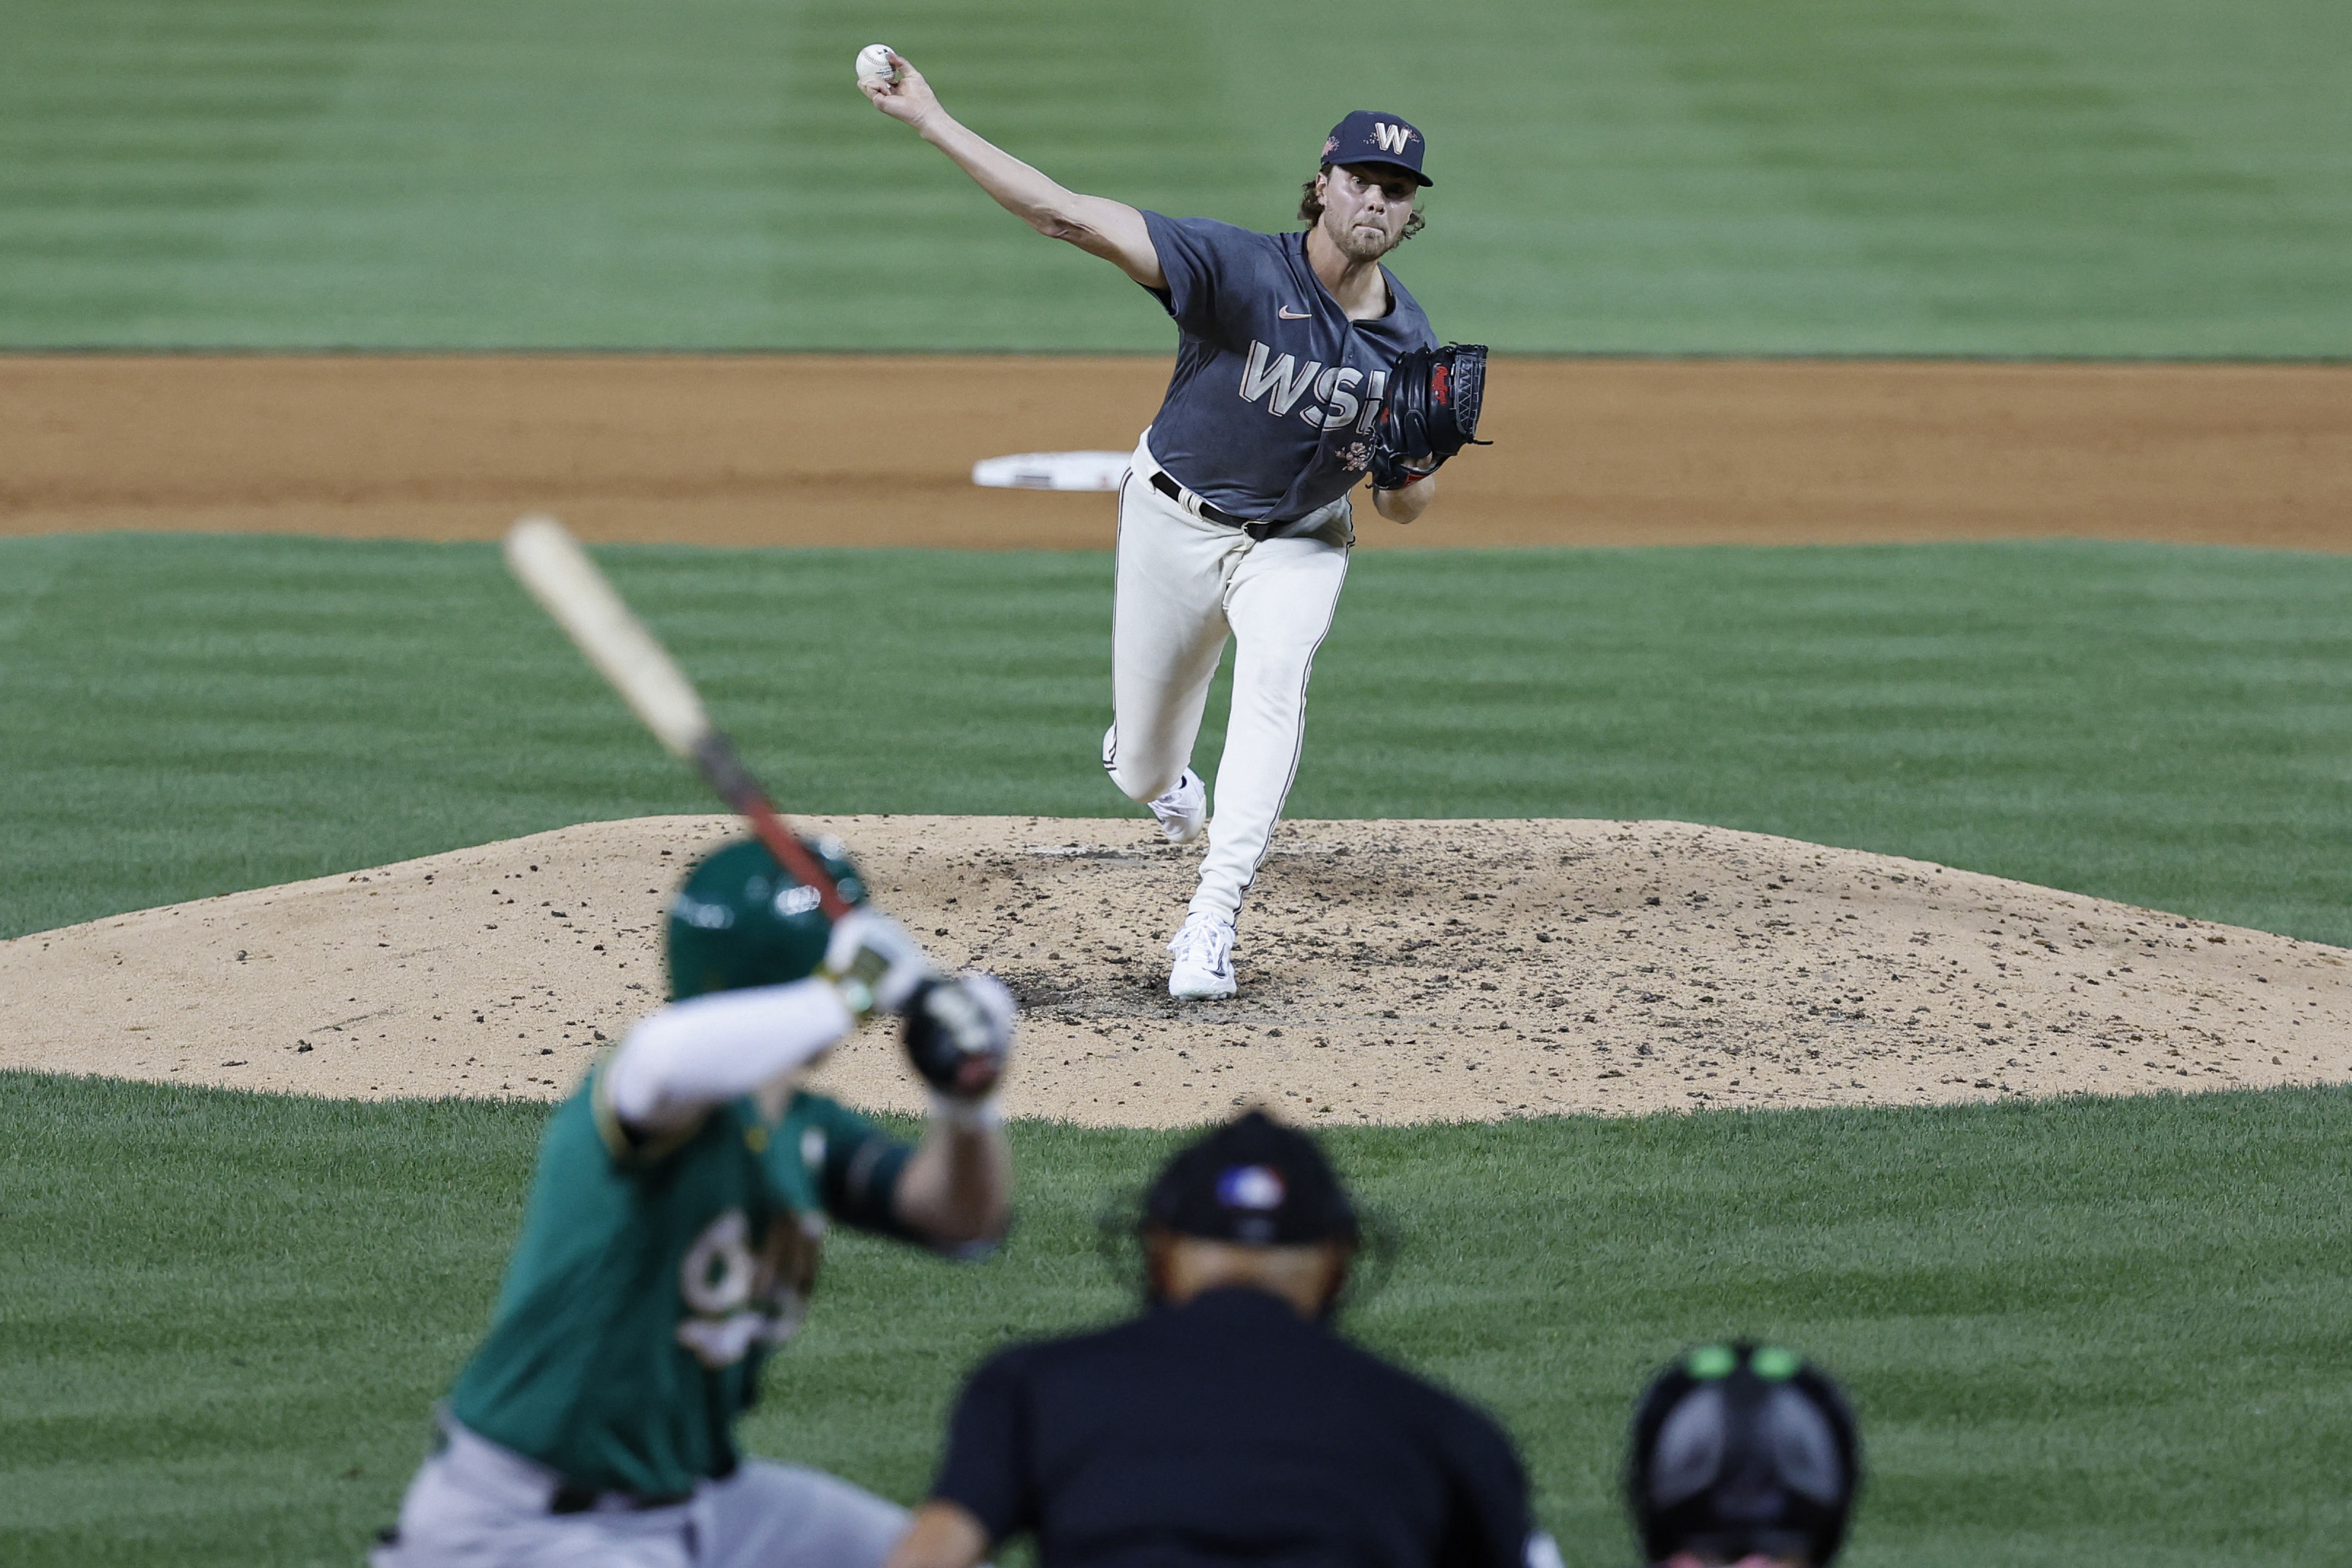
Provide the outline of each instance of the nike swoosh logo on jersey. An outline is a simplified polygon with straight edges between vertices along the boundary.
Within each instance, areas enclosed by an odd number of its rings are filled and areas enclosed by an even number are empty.
[[[1280,319],[1290,320],[1309,320],[1313,317],[1310,312],[1296,312],[1286,306],[1278,307],[1277,314]]]

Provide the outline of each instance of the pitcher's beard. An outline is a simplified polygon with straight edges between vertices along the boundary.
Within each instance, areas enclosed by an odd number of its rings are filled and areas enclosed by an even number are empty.
[[[1327,228],[1326,232],[1342,256],[1352,261],[1377,260],[1395,247],[1398,238],[1381,232],[1360,229],[1351,226],[1336,231]]]

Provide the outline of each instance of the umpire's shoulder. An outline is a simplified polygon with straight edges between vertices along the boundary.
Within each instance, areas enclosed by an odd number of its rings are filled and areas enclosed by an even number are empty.
[[[1353,1357],[1360,1358],[1369,1379],[1378,1384],[1390,1405],[1420,1427],[1444,1434],[1453,1446],[1470,1449],[1481,1457],[1496,1453],[1512,1457],[1516,1464],[1516,1449],[1504,1427],[1496,1418],[1475,1403],[1425,1377],[1404,1369],[1349,1342],[1339,1341]]]
[[[974,1369],[967,1381],[971,1384],[1029,1386],[1042,1378],[1052,1378],[1075,1367],[1081,1369],[1108,1356],[1118,1357],[1125,1342],[1133,1338],[1134,1322],[1129,1321],[1087,1331],[1016,1342],[987,1356]]]

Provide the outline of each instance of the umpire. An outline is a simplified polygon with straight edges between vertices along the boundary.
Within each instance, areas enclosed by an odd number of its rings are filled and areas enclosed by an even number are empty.
[[[1525,1477],[1508,1438],[1492,1420],[1446,1393],[1350,1345],[1329,1324],[1360,1238],[1353,1205],[1314,1140],[1253,1110],[1179,1152],[1149,1190],[1142,1226],[1149,1297],[1143,1315],[1099,1332],[1014,1347],[982,1365],[962,1393],[938,1479],[888,1568],[973,1568],[994,1546],[1024,1532],[1035,1536],[1041,1568],[1165,1568],[1238,1563],[1309,1568],[1558,1568],[1552,1541],[1533,1531]]]

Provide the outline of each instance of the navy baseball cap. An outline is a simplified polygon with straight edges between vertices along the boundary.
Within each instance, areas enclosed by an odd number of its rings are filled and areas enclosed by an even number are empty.
[[[1353,1206],[1336,1173],[1311,1135],[1278,1124],[1261,1110],[1253,1110],[1181,1150],[1161,1172],[1145,1197],[1144,1219],[1182,1235],[1255,1246],[1303,1245],[1359,1238]]]
[[[1434,182],[1421,171],[1426,139],[1418,129],[1397,115],[1371,110],[1353,110],[1334,128],[1323,147],[1321,163],[1339,165],[1387,164],[1412,172],[1422,186],[1433,186]]]

